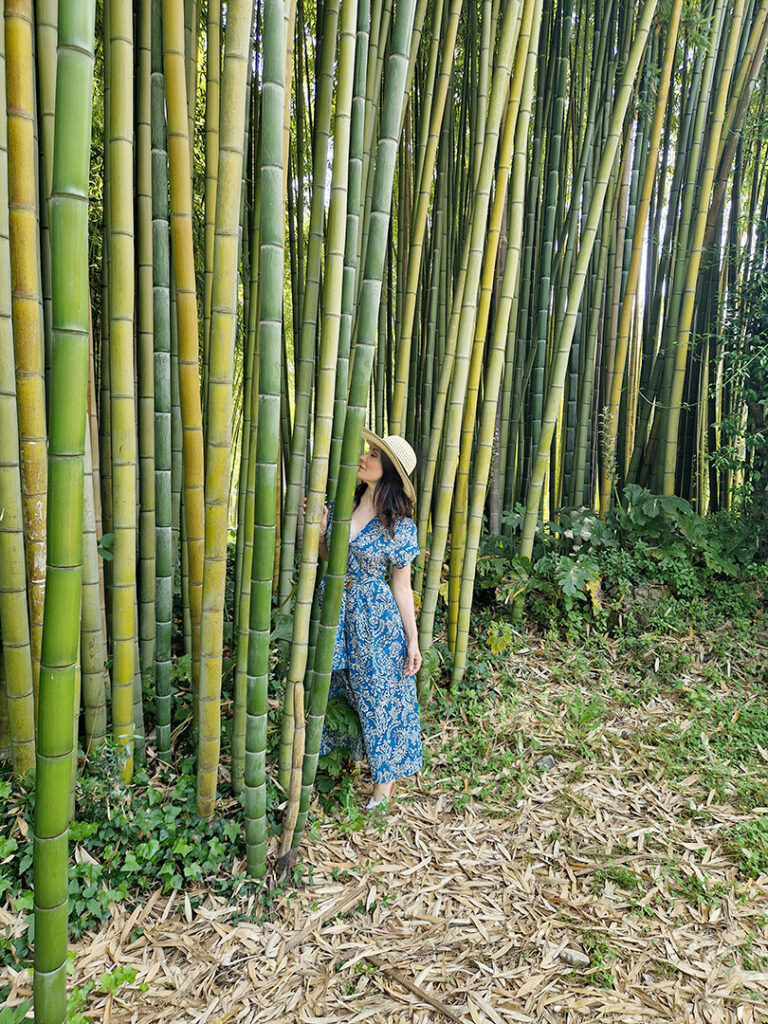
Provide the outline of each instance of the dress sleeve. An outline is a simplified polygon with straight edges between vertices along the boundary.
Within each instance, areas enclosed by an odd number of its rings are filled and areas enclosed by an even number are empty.
[[[393,545],[389,560],[394,568],[403,568],[411,563],[418,555],[420,550],[417,541],[417,528],[413,520],[409,518],[404,518],[397,523]]]

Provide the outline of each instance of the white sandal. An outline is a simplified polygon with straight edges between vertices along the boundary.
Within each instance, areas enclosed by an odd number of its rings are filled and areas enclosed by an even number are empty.
[[[372,795],[365,806],[365,810],[370,810],[383,805],[388,805],[389,801],[386,796],[379,798],[381,799],[375,800]]]

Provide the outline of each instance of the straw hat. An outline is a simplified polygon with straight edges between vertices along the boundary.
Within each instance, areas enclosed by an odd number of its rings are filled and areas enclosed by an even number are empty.
[[[390,435],[383,438],[364,428],[362,434],[363,438],[370,446],[374,446],[387,454],[402,481],[405,494],[412,502],[416,502],[416,493],[412,482],[409,477],[416,467],[417,458],[413,448],[406,439],[398,435]]]

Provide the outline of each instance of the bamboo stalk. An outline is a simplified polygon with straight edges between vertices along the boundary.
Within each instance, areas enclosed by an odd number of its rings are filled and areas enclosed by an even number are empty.
[[[47,485],[47,446],[44,337],[43,330],[37,213],[35,139],[35,71],[33,53],[33,20],[31,0],[8,0],[5,7],[9,209],[13,331],[16,371],[16,386],[24,509],[24,522],[33,677],[36,695],[39,676],[45,588]]]
[[[482,408],[471,494],[465,532],[465,554],[462,573],[451,686],[459,686],[465,672],[474,583],[484,507],[491,466],[498,399],[507,347],[507,333],[520,271],[524,214],[525,181],[529,127],[542,12],[542,0],[529,0],[524,4],[515,62],[515,71],[510,91],[510,101],[501,148],[501,169],[496,205],[501,205],[500,195],[506,195],[506,162],[514,147],[511,188],[509,192],[510,212],[510,237],[507,249],[499,303],[494,322],[492,345],[486,373],[485,397]],[[480,300],[489,304],[489,297]]]
[[[245,773],[245,803],[247,862],[249,873],[261,878],[266,870],[266,742],[270,624],[275,551],[280,416],[284,241],[283,237],[284,159],[285,17],[284,0],[265,0],[263,11],[263,59],[260,181],[261,185],[259,324],[258,431],[254,453],[256,462],[252,578],[248,651],[248,680]]]
[[[136,669],[136,466],[136,443],[134,381],[134,230],[133,183],[133,15],[119,0],[110,0],[110,131],[109,140],[111,181],[109,294],[110,298],[110,399],[112,442],[113,545],[112,576],[112,717],[113,735],[124,756],[122,775],[127,781],[132,777],[134,752],[134,680]]]
[[[0,621],[9,746],[15,775],[25,778],[35,765],[35,717],[33,673],[31,651],[24,541],[24,511],[19,453],[19,432],[14,365],[8,199],[8,144],[6,119],[0,114],[0,507],[4,511],[0,520]],[[5,22],[0,18],[0,112],[5,111]]]
[[[211,304],[211,331],[206,469],[206,531],[200,659],[197,806],[200,817],[209,818],[214,810],[220,750],[220,708],[224,603],[225,595],[230,456],[231,442],[233,370],[238,310],[239,229],[252,11],[251,0],[229,0],[222,82],[222,114],[220,127],[218,180],[214,250],[214,273]]]
[[[190,616],[193,686],[196,693],[199,672],[204,546],[204,459],[198,352],[198,319],[192,224],[191,153],[188,119],[184,21],[179,5],[171,0],[163,0],[163,38],[170,190],[170,219],[173,256],[172,265],[178,340],[178,369],[182,438],[185,539],[189,585],[188,607]]]
[[[56,132],[51,211],[54,340],[52,354],[48,571],[41,673],[34,834],[35,965],[34,978],[35,1019],[42,1024],[62,1024],[66,1017],[67,916],[68,908],[67,842],[70,810],[75,669],[77,664],[82,571],[83,454],[87,407],[89,343],[88,236],[88,178],[91,126],[90,111],[92,81],[95,3],[61,3],[59,10],[59,41],[56,104]]]
[[[171,751],[171,649],[173,626],[173,581],[174,559],[172,473],[172,404],[170,266],[168,210],[168,181],[165,127],[162,22],[161,0],[152,0],[151,81],[152,211],[154,383],[154,460],[156,510],[155,521],[156,578],[155,627],[156,746],[159,757],[169,762]]]
[[[697,278],[704,250],[703,246],[710,198],[716,170],[716,159],[721,136],[744,7],[744,0],[736,0],[729,30],[719,86],[708,120],[708,142],[699,175],[699,203],[687,260],[687,270],[676,337],[672,378],[669,396],[669,406],[663,452],[663,490],[665,494],[674,494],[678,451],[678,435],[688,350],[692,331]],[[718,36],[717,30],[713,28],[712,40]],[[718,10],[724,14],[722,6],[718,4]]]
[[[633,237],[632,253],[620,316],[613,373],[608,381],[608,401],[605,414],[605,445],[602,464],[600,508],[603,516],[610,506],[611,483],[615,473],[614,464],[617,435],[619,405],[626,364],[633,305],[635,299],[643,252],[643,241],[650,208],[651,195],[658,163],[661,137],[672,78],[682,6],[682,0],[675,0],[672,6],[666,44],[651,131],[650,148]]]
[[[442,432],[443,451],[438,489],[433,516],[432,542],[419,626],[420,647],[424,650],[431,645],[440,583],[440,572],[447,542],[450,513],[459,458],[459,445],[474,336],[477,304],[486,247],[485,234],[502,118],[507,105],[512,65],[519,28],[520,3],[510,3],[505,9],[498,51],[494,70],[481,169],[474,200],[470,232],[467,236],[466,274],[463,289],[454,296],[452,318],[458,314],[456,353],[451,380],[446,423],[443,431],[442,419],[433,421],[433,437],[430,444],[430,463],[437,453],[437,442]]]
[[[324,11],[322,45],[317,77],[317,96],[313,148],[313,179],[305,282],[295,369],[296,380],[295,389],[296,401],[291,442],[291,459],[288,467],[284,507],[281,525],[281,538],[279,600],[281,606],[287,600],[293,585],[296,528],[301,494],[303,487],[310,403],[321,279],[321,251],[326,206],[325,202],[334,60],[340,0],[327,0]],[[286,782],[288,766],[282,761],[281,772]]]
[[[369,397],[378,325],[378,315],[390,223],[394,177],[415,12],[415,0],[401,0],[395,14],[389,58],[386,64],[379,138],[372,163],[375,169],[367,247],[363,267],[358,308],[358,333],[351,372],[348,404],[335,503],[325,590],[314,658],[312,683],[307,714],[301,802],[296,828],[291,840],[291,853],[284,856],[283,865],[287,868],[295,857],[301,838],[313,786],[328,694],[335,637],[339,619],[349,537],[349,527],[364,418]]]
[[[138,388],[137,395],[139,480],[138,548],[139,560],[138,596],[140,669],[142,677],[154,675],[156,600],[155,469],[154,408],[154,313],[152,185],[151,92],[152,25],[151,0],[141,0],[137,25],[139,33],[137,51],[136,167],[137,349]]]

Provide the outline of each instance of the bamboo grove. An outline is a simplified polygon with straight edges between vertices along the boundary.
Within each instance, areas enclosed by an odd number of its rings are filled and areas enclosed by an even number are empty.
[[[258,878],[266,871],[268,781],[284,801],[280,856],[288,864],[299,846],[311,801],[343,582],[361,429],[404,434],[417,449],[420,643],[428,667],[439,605],[444,602],[454,683],[466,667],[471,603],[481,531],[503,532],[520,509],[520,556],[531,557],[536,525],[566,506],[607,510],[630,481],[690,499],[702,513],[731,505],[747,485],[757,422],[739,371],[753,342],[748,296],[768,280],[768,0],[592,0],[324,0],[134,1],[4,0],[0,129],[0,754],[20,777],[36,770],[36,995],[39,1020],[62,1019],[66,934],[66,840],[77,749],[87,756],[108,740],[120,748],[125,782],[150,748],[167,770],[190,735],[196,749],[198,813],[213,815],[222,753],[243,801],[249,871]],[[330,496],[336,500],[329,563],[318,565],[320,510]],[[180,720],[176,665],[183,654],[190,664],[191,722]],[[232,739],[221,749],[223,692]]]

